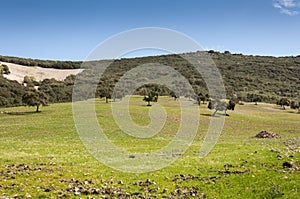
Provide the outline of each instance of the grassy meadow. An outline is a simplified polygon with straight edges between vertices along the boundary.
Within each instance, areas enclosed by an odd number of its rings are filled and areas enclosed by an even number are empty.
[[[90,155],[78,136],[73,119],[71,103],[60,103],[41,108],[41,113],[34,113],[35,107],[25,107],[2,108],[0,116],[0,198],[12,197],[19,198],[124,198],[248,198],[300,198],[300,115],[294,110],[287,109],[283,110],[276,105],[260,103],[256,105],[249,103],[242,105],[237,105],[235,111],[228,111],[230,116],[226,118],[226,123],[217,144],[208,156],[204,158],[199,158],[199,152],[211,117],[206,105],[200,105],[200,124],[198,133],[190,148],[170,166],[157,171],[139,174],[125,173],[108,167],[98,161]],[[156,150],[167,144],[174,136],[179,128],[180,116],[180,110],[178,102],[168,97],[160,97],[158,103],[164,106],[168,115],[165,125],[161,132],[152,138],[148,139],[133,138],[123,133],[115,123],[111,111],[110,105],[101,100],[96,100],[96,108],[98,120],[107,136],[114,144],[134,152]],[[134,96],[130,102],[130,112],[132,117],[137,124],[145,125],[150,121],[148,114],[149,109],[140,97]],[[273,131],[282,137],[278,139],[258,139],[253,137],[262,130]],[[284,168],[285,161],[291,164]]]

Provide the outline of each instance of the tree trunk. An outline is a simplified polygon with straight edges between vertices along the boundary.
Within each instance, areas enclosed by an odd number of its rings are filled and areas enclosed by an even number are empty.
[[[227,110],[225,110],[225,116],[229,116],[229,114],[227,114]]]
[[[216,116],[214,115],[218,112],[217,111],[216,109],[212,116]]]
[[[150,100],[149,102],[148,100],[148,105],[146,106],[151,106]]]
[[[39,112],[39,105],[37,105],[36,108],[36,112]]]
[[[106,99],[106,103],[108,103],[108,97],[104,98]]]

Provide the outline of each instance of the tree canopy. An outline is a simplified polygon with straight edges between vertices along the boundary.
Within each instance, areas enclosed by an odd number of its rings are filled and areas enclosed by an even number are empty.
[[[22,98],[23,103],[26,105],[31,106],[35,106],[36,108],[36,112],[39,112],[39,108],[41,105],[46,106],[48,102],[48,96],[43,92],[37,90],[33,88],[29,88],[24,94]]]
[[[6,74],[7,75],[11,74],[10,73],[10,71],[7,65],[3,64],[0,64],[0,75]]]
[[[149,90],[146,95],[147,96],[144,96],[143,100],[147,102],[147,106],[151,106],[151,102],[157,102],[158,100],[158,93],[152,90]]]
[[[228,103],[224,101],[217,99],[213,100],[210,100],[208,106],[208,108],[212,110],[214,109],[216,111],[211,115],[215,116],[215,114],[219,111],[225,111],[225,115],[228,116],[230,115],[227,114],[227,110],[234,110],[235,108],[235,104],[231,99]]]

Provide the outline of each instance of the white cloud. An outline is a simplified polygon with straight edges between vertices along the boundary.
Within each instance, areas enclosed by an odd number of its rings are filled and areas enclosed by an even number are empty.
[[[295,9],[300,8],[300,2],[298,2],[295,0],[277,0],[273,2],[273,6],[278,9],[279,9],[282,14],[285,14],[290,16],[294,16],[300,14],[298,13],[300,12]]]
[[[281,1],[284,6],[284,7],[288,8],[292,8],[296,7],[297,3],[293,0],[283,0]]]
[[[281,13],[286,14],[290,16],[294,16],[299,14],[299,12],[297,11],[292,11],[287,9],[283,9],[282,8]]]

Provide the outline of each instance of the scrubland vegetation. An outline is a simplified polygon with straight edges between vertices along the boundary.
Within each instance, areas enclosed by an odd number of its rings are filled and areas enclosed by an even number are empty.
[[[250,102],[265,102],[274,103],[278,102],[281,98],[285,97],[292,101],[299,102],[300,78],[300,57],[281,57],[253,56],[238,54],[222,53],[211,51],[208,52],[216,64],[223,78],[225,84],[227,95],[229,99],[236,95],[241,101]],[[154,56],[138,58],[114,60],[104,74],[99,84],[99,89],[97,89],[96,97],[102,96],[110,98],[112,93],[112,89],[120,77],[134,67],[147,63],[154,63],[163,64],[172,67],[186,77],[195,90],[195,93],[201,93],[204,95],[208,93],[206,85],[201,76],[201,74],[197,73],[190,63],[179,55],[163,55],[161,56]],[[40,90],[48,94],[51,102],[64,102],[71,101],[71,92],[75,77],[70,75],[64,82],[53,80],[45,80],[41,82],[32,81],[35,86],[40,86]],[[12,62],[29,66],[51,67],[55,68],[66,69],[79,68],[82,62],[45,61],[1,56],[0,61]],[[19,91],[14,90],[14,86],[7,85],[17,83],[1,78],[0,85],[0,105],[4,106],[21,105],[18,99]],[[160,95],[170,95],[171,91],[161,86],[156,86],[155,90]],[[95,64],[103,64],[109,61],[106,60],[95,62]],[[196,57],[199,52],[194,53],[189,53],[191,57]],[[134,94],[142,94],[140,90]],[[6,100],[2,98],[9,98],[12,100]],[[126,94],[126,92],[120,94],[121,96]]]

